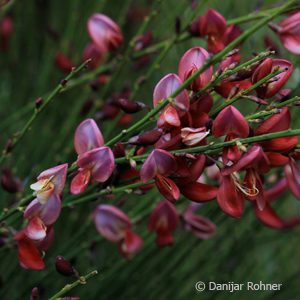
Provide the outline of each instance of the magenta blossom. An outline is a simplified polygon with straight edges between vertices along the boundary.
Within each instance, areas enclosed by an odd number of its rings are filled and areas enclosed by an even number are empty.
[[[115,166],[113,151],[108,147],[104,147],[104,141],[101,133],[97,125],[93,119],[87,119],[78,126],[75,133],[74,140],[75,149],[79,157],[76,163],[79,168],[79,172],[73,179],[71,185],[71,194],[77,194],[81,193],[86,189],[91,178],[91,176],[95,182],[105,182],[109,178],[113,171]]]
[[[89,18],[87,26],[89,34],[94,43],[97,47],[99,52],[102,53],[112,51],[118,48],[123,42],[123,36],[117,24],[112,20],[108,17],[102,14],[94,14]]]
[[[94,220],[96,228],[101,235],[110,241],[117,242],[121,253],[125,258],[129,258],[129,254],[136,252],[141,248],[143,241],[139,236],[135,234],[132,230],[133,225],[131,221],[122,211],[115,207],[111,205],[103,205],[98,206],[95,211],[93,215]]]
[[[34,190],[34,195],[41,204],[45,204],[53,194],[56,195],[60,195],[63,189],[65,183],[67,172],[68,164],[63,164],[58,166],[48,169],[44,171],[37,177],[38,181],[35,183],[30,185],[30,189]]]
[[[200,47],[195,47],[188,50],[182,57],[180,61],[178,70],[178,74],[182,81],[185,81],[202,67],[206,60],[209,56],[208,52],[204,49]],[[213,68],[212,66],[203,72],[190,84],[188,88],[196,92],[207,85],[210,81],[212,77],[213,73]]]

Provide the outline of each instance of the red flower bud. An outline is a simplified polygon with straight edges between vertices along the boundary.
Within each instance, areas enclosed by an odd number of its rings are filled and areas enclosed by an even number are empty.
[[[57,272],[65,276],[77,276],[78,274],[78,273],[73,267],[70,262],[69,262],[62,256],[57,256],[56,258],[55,265]]]
[[[121,98],[117,100],[120,107],[123,111],[129,114],[132,114],[138,112],[146,107],[145,103],[132,101],[128,99]]]
[[[57,52],[55,55],[55,62],[56,66],[64,72],[68,73],[71,72],[71,71],[74,66],[74,64],[67,56],[60,52]]]
[[[139,135],[132,137],[128,140],[128,143],[135,145],[144,145],[142,146],[152,145],[156,143],[160,138],[162,134],[163,131],[160,129],[153,129],[155,130],[148,131]]]

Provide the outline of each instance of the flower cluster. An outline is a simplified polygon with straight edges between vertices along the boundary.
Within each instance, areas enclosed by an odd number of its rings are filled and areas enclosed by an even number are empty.
[[[74,143],[77,159],[72,168],[74,176],[70,184],[70,192],[74,195],[90,192],[94,187],[86,191],[90,182],[96,183],[96,189],[114,194],[113,186],[121,187],[124,180],[128,184],[139,183],[139,194],[148,193],[155,186],[164,200],[150,204],[152,212],[148,213],[148,231],[156,233],[156,244],[162,247],[172,245],[174,241],[173,233],[181,222],[182,230],[193,233],[197,238],[206,239],[214,235],[217,229],[215,223],[195,212],[206,202],[216,201],[223,212],[233,218],[242,218],[247,200],[251,205],[258,219],[267,226],[279,229],[295,227],[300,224],[300,216],[282,219],[272,207],[272,203],[289,188],[293,195],[300,201],[300,152],[297,148],[298,137],[289,135],[282,137],[268,138],[273,134],[289,130],[292,120],[290,109],[284,102],[291,91],[283,88],[293,72],[293,63],[283,59],[257,56],[255,62],[239,69],[241,57],[238,48],[230,52],[216,65],[207,64],[212,55],[218,53],[243,33],[235,24],[228,26],[223,16],[210,8],[203,17],[199,17],[188,29],[193,35],[207,37],[207,50],[201,47],[194,47],[186,51],[179,61],[177,73],[166,74],[156,85],[153,94],[153,106],[158,114],[155,127],[135,135],[126,136],[128,140],[120,140],[110,148],[111,143],[105,144],[102,134],[95,120],[90,118],[80,123],[75,132]],[[28,226],[14,236],[18,244],[18,254],[21,265],[26,268],[40,270],[45,267],[41,253],[49,248],[54,238],[53,224],[59,216],[61,207],[60,197],[66,181],[67,163],[44,171],[37,177],[38,181],[31,185],[35,198],[25,209],[24,218],[28,220]],[[118,244],[120,253],[127,259],[142,248],[143,239],[134,231],[136,224],[118,207],[122,204],[97,204],[92,216],[97,230],[103,237]],[[123,36],[118,26],[107,16],[95,14],[88,21],[88,29],[92,42],[84,50],[84,58],[93,58],[92,67],[96,69],[105,54],[118,48],[123,43]],[[122,109],[127,115],[139,112],[147,106],[143,103],[132,101],[130,90],[115,94],[103,106],[102,111],[96,114],[95,119],[102,120],[115,118]],[[285,47],[295,54],[299,54],[299,11],[274,27]],[[68,70],[74,64],[61,54],[57,54],[56,61],[63,70]],[[152,41],[152,34],[137,38],[135,49],[142,49]],[[11,174],[2,177],[2,183],[7,189],[16,190],[16,183],[12,184]],[[243,109],[243,103],[250,100],[255,107],[252,113]],[[216,93],[227,100],[220,105],[214,104]],[[193,202],[184,206],[178,205],[185,198]],[[232,105],[238,100],[241,106]],[[221,147],[211,147],[220,142]],[[128,117],[122,124],[130,122]],[[255,143],[250,142],[251,138],[255,138]],[[122,164],[117,164],[118,159],[122,160]]]
[[[26,207],[24,214],[24,218],[28,220],[28,226],[14,236],[14,238],[18,244],[18,257],[22,267],[31,269],[40,270],[44,268],[44,264],[41,251],[46,251],[51,245],[54,239],[54,231],[52,226],[59,216],[61,209],[61,203],[60,196],[65,184],[68,165],[67,164],[63,164],[44,171],[37,177],[38,181],[30,186],[34,192],[33,194],[36,198]]]

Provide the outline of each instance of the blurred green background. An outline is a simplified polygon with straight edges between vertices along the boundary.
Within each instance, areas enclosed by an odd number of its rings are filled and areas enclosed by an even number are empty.
[[[32,287],[38,286],[41,300],[54,294],[73,279],[63,277],[55,271],[54,261],[57,255],[62,255],[71,260],[82,275],[96,268],[100,275],[74,290],[69,295],[89,299],[223,299],[299,299],[300,253],[300,228],[289,231],[278,231],[264,227],[255,217],[251,207],[247,205],[245,214],[241,220],[234,220],[224,214],[217,206],[216,201],[206,204],[200,209],[200,213],[215,222],[218,228],[216,235],[208,241],[197,240],[191,233],[181,232],[179,226],[175,234],[174,246],[162,249],[157,248],[154,242],[156,236],[146,231],[147,217],[154,203],[162,197],[154,190],[142,196],[131,195],[122,209],[131,217],[144,216],[134,230],[144,238],[144,244],[139,254],[130,261],[125,261],[118,252],[117,245],[102,239],[89,219],[96,203],[86,203],[72,209],[63,209],[60,217],[54,225],[56,240],[45,256],[46,269],[40,272],[24,270],[19,266],[16,247],[0,247],[0,273],[2,280],[0,299],[29,299]],[[80,63],[82,51],[89,40],[86,25],[88,18],[94,13],[104,13],[121,25],[126,42],[118,51],[122,53],[131,37],[136,33],[142,21],[133,19],[131,11],[139,9],[141,14],[149,12],[154,1],[56,0],[16,0],[8,13],[13,19],[14,27],[7,51],[0,52],[0,144],[3,149],[8,139],[16,132],[21,129],[32,114],[35,100],[51,91],[65,75],[54,64],[54,56],[57,51],[61,51],[70,57],[76,64]],[[29,193],[28,185],[40,171],[53,166],[59,161],[72,163],[76,158],[73,143],[73,134],[77,126],[86,116],[79,112],[89,98],[99,102],[99,91],[94,91],[86,84],[60,94],[46,110],[40,115],[24,138],[4,164],[25,182],[25,194]],[[174,36],[175,17],[180,16],[183,24],[191,13],[190,0],[178,1],[164,0],[160,12],[151,22],[149,28],[153,31],[154,43]],[[159,79],[168,73],[177,72],[178,63],[183,53],[193,46],[207,46],[204,40],[194,38],[174,46],[148,81],[140,89],[136,100],[151,104],[153,90]],[[215,0],[205,2],[201,11],[201,15],[210,7],[216,9],[228,19],[239,17],[256,10],[271,8],[286,1]],[[287,52],[269,29],[265,26],[243,44],[241,53],[244,61],[254,52],[264,51],[263,36],[270,35],[281,49],[284,57],[294,63],[295,71],[287,86],[294,89],[293,94],[299,95],[299,83],[300,77],[299,58]],[[245,291],[232,293],[226,292],[197,292],[194,286],[197,281],[226,283],[232,281],[236,283],[259,282],[284,284],[279,292]],[[113,85],[110,93],[120,91],[125,84],[129,85],[146,72],[147,66],[135,71],[129,61]],[[273,204],[283,217],[300,213],[300,205],[289,192]],[[17,198],[0,189],[0,208],[6,207]],[[19,230],[24,222],[19,214],[9,219],[8,224]],[[112,126],[110,122],[98,124],[104,134]],[[294,128],[299,127],[300,122],[297,118],[297,108],[293,108]],[[112,138],[121,128],[115,127],[107,138]],[[240,25],[244,30],[256,21]],[[121,198],[103,201],[115,203]],[[186,205],[186,200],[178,205]],[[139,118],[143,113],[134,117]]]

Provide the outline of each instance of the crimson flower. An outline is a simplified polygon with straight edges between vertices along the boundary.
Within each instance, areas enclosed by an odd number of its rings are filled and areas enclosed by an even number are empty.
[[[150,180],[154,178],[157,187],[161,194],[166,197],[167,200],[174,202],[179,198],[180,192],[176,184],[170,179],[165,176],[173,174],[177,168],[176,161],[173,155],[166,151],[161,149],[154,149],[151,153],[141,168],[140,175],[142,182],[146,183]]]
[[[212,131],[215,137],[220,137],[226,135],[225,142],[230,141],[238,137],[248,137],[249,133],[249,126],[247,121],[244,117],[235,107],[230,105],[223,109],[217,116],[213,123]],[[222,157],[223,163],[226,164],[230,161],[236,161],[240,159],[241,153],[237,145],[233,145],[235,146],[224,147]]]
[[[267,99],[272,97],[279,92],[291,75],[293,71],[293,65],[289,61],[281,59],[275,59],[267,58],[257,67],[252,76],[252,82],[253,84],[259,81],[271,73],[277,67],[286,71],[276,75],[277,80],[272,81],[256,88],[257,93],[260,98]]]
[[[259,126],[257,128],[254,133],[255,136],[258,136],[264,134],[270,133],[287,130],[289,128],[291,121],[291,115],[288,107],[283,107],[280,113],[275,114],[270,117]],[[258,143],[268,151],[282,152],[283,153],[287,152],[294,148],[297,145],[298,139],[296,136],[286,137],[277,138],[267,141]]]
[[[178,218],[179,220],[178,214],[173,204],[168,201],[161,201],[154,209],[149,217],[148,222],[148,227],[149,231],[157,233],[156,244],[161,247],[171,245],[173,244],[173,236],[170,234],[177,228],[178,222]]]

